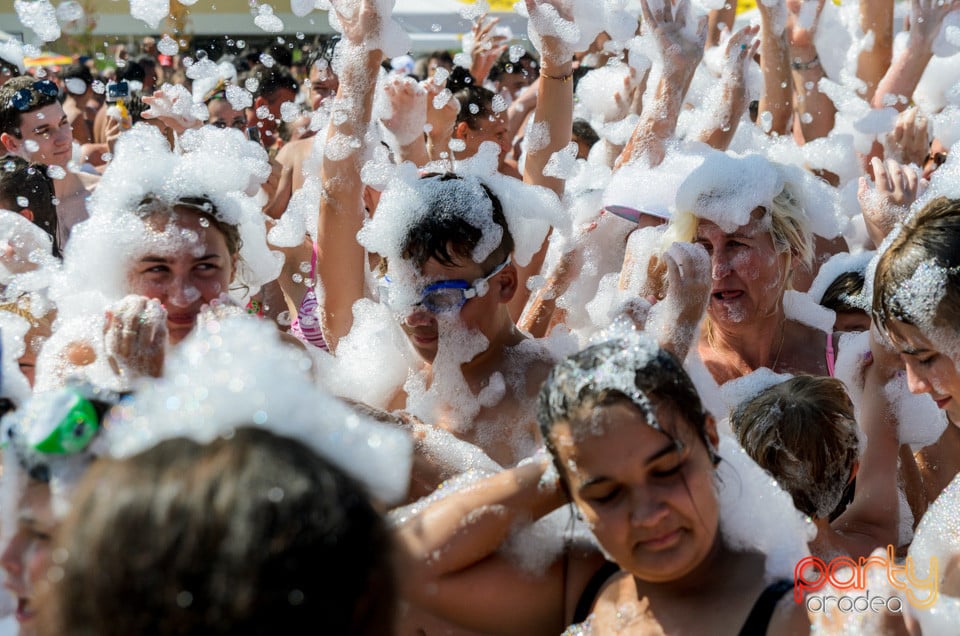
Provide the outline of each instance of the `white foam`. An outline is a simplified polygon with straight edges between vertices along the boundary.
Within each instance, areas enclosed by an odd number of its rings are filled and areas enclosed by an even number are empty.
[[[274,326],[244,316],[200,323],[167,361],[165,378],[140,385],[134,398],[111,416],[105,443],[112,457],[130,457],[168,438],[185,437],[204,443],[229,436],[239,427],[257,426],[279,435],[297,439],[368,487],[371,494],[386,502],[397,502],[406,496],[412,460],[412,444],[408,434],[364,418],[314,385],[310,378],[310,361],[301,350],[282,344]],[[237,364],[246,359],[256,359],[258,364]]]
[[[37,0],[33,1],[23,0],[14,0],[14,8],[21,23],[25,26],[33,30],[42,41],[49,42],[57,40],[62,35],[55,10],[48,0]]]
[[[144,21],[151,29],[156,30],[159,28],[160,24],[170,13],[170,4],[169,0],[130,0],[130,13],[133,18]]]
[[[815,537],[816,529],[810,520],[796,510],[790,495],[782,490],[776,480],[757,465],[733,438],[721,435],[718,453],[722,460],[717,469],[717,477],[720,506],[720,528],[730,547],[762,552],[766,557],[765,569],[768,577],[792,579],[796,563],[810,554],[807,543]]]

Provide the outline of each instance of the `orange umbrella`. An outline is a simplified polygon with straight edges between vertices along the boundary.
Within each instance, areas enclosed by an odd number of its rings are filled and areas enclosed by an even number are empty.
[[[67,65],[72,63],[73,59],[69,56],[53,53],[42,53],[38,56],[34,57],[24,57],[24,63],[25,67],[30,68]]]

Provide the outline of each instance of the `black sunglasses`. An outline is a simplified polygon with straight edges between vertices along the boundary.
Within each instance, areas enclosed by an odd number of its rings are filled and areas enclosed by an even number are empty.
[[[33,83],[32,87],[18,90],[11,98],[10,104],[20,112],[25,112],[37,104],[37,93],[51,97],[59,95],[59,90],[56,84],[50,80],[41,80]]]

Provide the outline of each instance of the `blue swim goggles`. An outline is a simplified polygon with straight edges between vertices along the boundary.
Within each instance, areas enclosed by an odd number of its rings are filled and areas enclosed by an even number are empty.
[[[33,83],[32,88],[24,88],[17,91],[10,99],[10,105],[22,112],[27,111],[38,103],[36,95],[41,94],[50,97],[56,96],[60,93],[56,84],[49,80],[41,80]]]
[[[405,310],[414,307],[422,307],[431,312],[437,314],[452,312],[458,310],[471,298],[484,296],[489,291],[489,280],[498,274],[512,262],[509,255],[505,260],[486,276],[475,280],[472,284],[464,280],[440,280],[425,286],[419,293],[419,300],[415,300],[406,294],[391,292],[391,280],[388,276],[384,276],[379,286],[381,302],[391,309],[396,310]]]

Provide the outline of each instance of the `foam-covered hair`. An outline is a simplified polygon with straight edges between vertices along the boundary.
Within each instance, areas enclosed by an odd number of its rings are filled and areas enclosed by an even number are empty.
[[[220,223],[235,226],[241,238],[240,259],[232,290],[241,301],[278,276],[282,265],[282,255],[271,251],[267,245],[261,208],[251,195],[270,174],[268,158],[262,147],[245,139],[240,131],[210,127],[187,131],[173,150],[155,126],[137,125],[118,140],[115,155],[88,204],[89,219],[75,227],[65,252],[63,281],[56,288],[57,299],[93,292],[101,294],[109,302],[125,296],[126,267],[146,242],[147,226],[137,211],[144,199],[152,200],[151,209],[166,207],[172,210],[180,200],[202,198],[212,202],[211,216]]]

